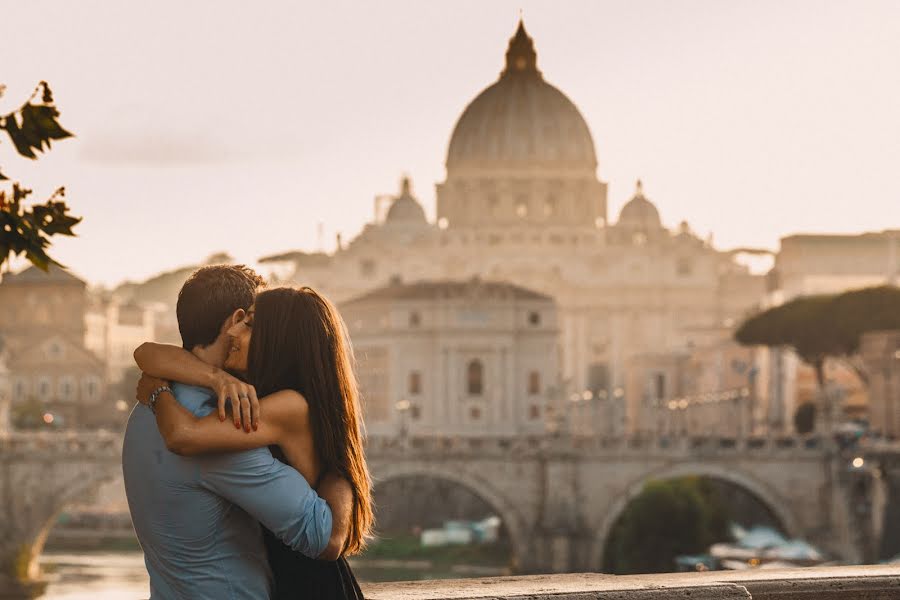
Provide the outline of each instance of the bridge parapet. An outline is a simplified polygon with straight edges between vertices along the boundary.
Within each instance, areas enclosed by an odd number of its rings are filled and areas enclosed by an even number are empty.
[[[578,436],[462,436],[423,435],[406,437],[388,436],[369,436],[366,447],[369,452],[384,454],[413,452],[431,455],[445,455],[476,454],[485,456],[602,455],[702,456],[712,453],[718,455],[765,456],[777,454],[820,456],[826,448],[825,440],[812,436],[736,438],[712,436],[702,437],[619,437],[613,438]],[[68,431],[31,433],[17,432],[0,437],[0,452],[7,454],[24,454],[43,453],[108,455],[121,452],[121,434],[107,431],[85,432]],[[883,443],[867,446],[865,452],[900,455],[900,445]]]
[[[856,567],[822,567],[803,569],[730,571],[624,576],[595,574],[543,575],[520,577],[371,584],[363,586],[366,598],[373,600],[498,600],[518,598],[524,600],[594,600],[607,597],[619,600],[668,600],[674,598],[697,600],[886,600],[900,597],[900,565],[877,565]]]
[[[40,432],[36,433],[16,432],[0,438],[0,454],[6,457],[26,456],[36,458],[49,456],[58,457],[69,457],[73,459],[82,459],[86,457],[99,458],[117,458],[121,453],[121,434],[106,431],[86,432]]]
[[[676,456],[740,456],[744,457],[782,455],[786,454],[816,457],[822,456],[828,448],[822,438],[809,436],[740,438],[718,437],[625,437],[612,438],[569,436],[461,436],[421,435],[404,437],[388,436],[369,436],[366,449],[369,453],[382,455],[414,453],[425,456],[443,456],[476,455],[488,457],[501,457],[506,456],[531,457],[553,455],[605,456],[618,455],[671,457]]]

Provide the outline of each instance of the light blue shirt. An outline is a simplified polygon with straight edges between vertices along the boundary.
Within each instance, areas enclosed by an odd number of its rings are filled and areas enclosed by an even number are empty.
[[[324,551],[331,535],[332,515],[327,505],[297,471],[275,459],[266,448],[234,453],[184,457],[169,452],[157,428],[155,417],[147,406],[137,404],[129,417],[123,444],[123,470],[126,493],[135,531],[143,550],[150,581],[152,600],[225,600],[268,599],[271,593],[272,579],[261,534],[260,523],[295,550],[314,558]],[[216,410],[214,396],[209,389],[173,384],[176,399],[197,416],[206,416]]]

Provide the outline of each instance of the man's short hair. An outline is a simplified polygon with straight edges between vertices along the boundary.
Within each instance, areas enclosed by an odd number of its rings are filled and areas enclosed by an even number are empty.
[[[253,270],[243,265],[212,265],[202,267],[192,273],[179,292],[176,310],[178,324],[184,348],[190,350],[197,346],[206,347],[215,341],[225,320],[238,309],[247,310],[253,303],[258,289],[266,284],[264,280]]]

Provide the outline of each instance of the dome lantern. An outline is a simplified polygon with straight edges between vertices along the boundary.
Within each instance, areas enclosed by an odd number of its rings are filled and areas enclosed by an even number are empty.
[[[501,74],[501,77],[507,77],[517,75],[527,75],[536,76],[540,78],[541,74],[536,65],[536,52],[534,48],[533,40],[527,33],[524,27],[524,22],[520,18],[518,27],[514,35],[510,40],[506,55],[506,66],[504,70]]]

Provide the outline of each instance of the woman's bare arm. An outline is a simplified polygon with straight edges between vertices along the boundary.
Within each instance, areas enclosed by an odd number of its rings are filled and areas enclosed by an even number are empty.
[[[175,453],[187,455],[228,451],[239,451],[284,443],[287,435],[296,436],[306,429],[301,426],[307,418],[307,405],[301,395],[288,390],[275,393],[262,399],[272,416],[268,423],[260,423],[254,432],[245,432],[220,422],[214,414],[203,417],[197,417],[178,402],[171,393],[165,392],[159,395],[155,408],[156,420],[161,434],[168,448]],[[146,405],[151,392],[166,384],[163,380],[144,374],[138,384],[137,399]]]
[[[240,428],[242,423],[246,431],[257,426],[260,416],[258,399],[254,387],[242,381],[219,368],[204,362],[185,349],[174,345],[144,342],[134,352],[134,359],[141,371],[151,376],[192,385],[196,385],[213,389],[218,397],[218,416],[221,421],[226,420],[226,406],[230,404],[235,428]]]
[[[257,429],[248,434],[219,421],[215,415],[198,418],[185,408],[168,391],[160,394],[155,407],[157,425],[168,449],[176,454],[191,455],[227,451],[240,451],[272,445],[282,445],[287,436],[303,435],[307,431],[308,405],[303,397],[294,391],[284,390],[265,397],[260,402],[265,405],[268,417],[265,423],[260,423]],[[327,548],[319,558],[325,560],[335,560],[340,557],[349,534],[354,502],[352,486],[345,479],[330,471],[322,479],[318,493],[328,503],[333,515],[332,533]],[[150,393],[167,382],[163,380],[144,374],[138,384],[137,399],[147,405]],[[316,473],[305,472],[301,465],[291,464],[311,485],[315,485]]]
[[[136,348],[133,355],[136,363],[142,372],[160,378],[187,384],[212,388],[216,381],[217,371],[222,371],[212,365],[205,363],[190,352],[178,346],[151,342],[145,342]]]

